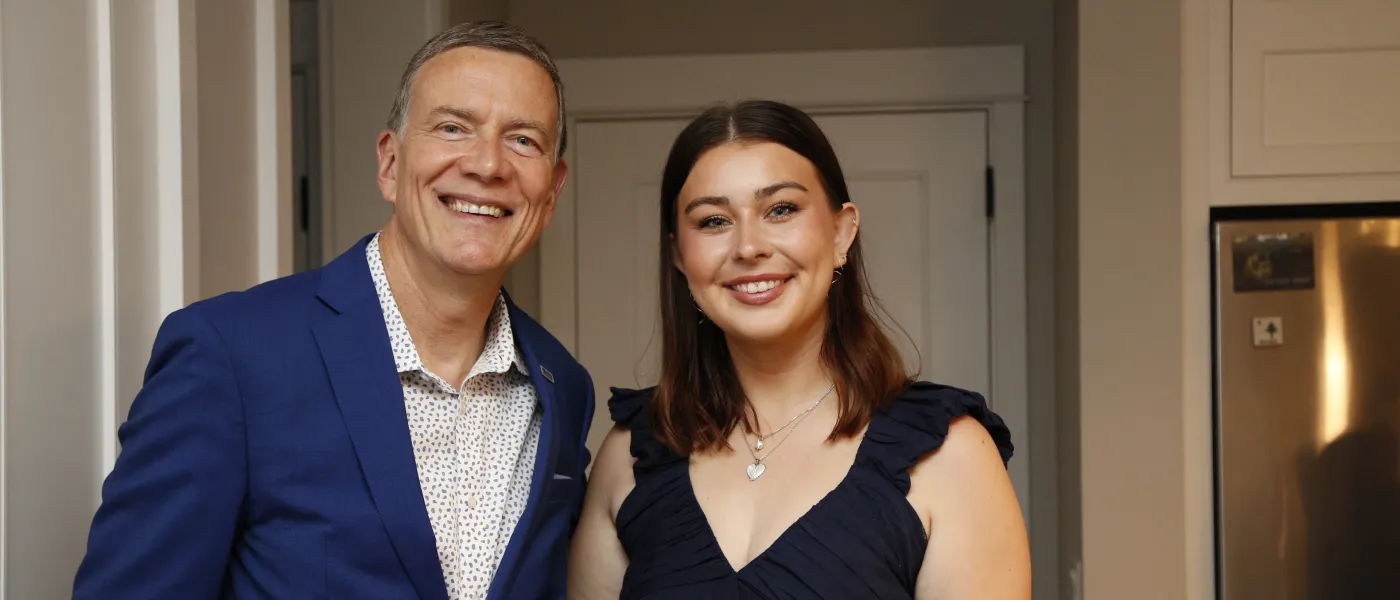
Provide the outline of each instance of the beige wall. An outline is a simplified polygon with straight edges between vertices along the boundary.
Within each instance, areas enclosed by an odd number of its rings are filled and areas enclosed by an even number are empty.
[[[1183,258],[1180,1],[1144,0],[1080,0],[1078,4],[1077,111],[1078,369],[1084,592],[1086,598],[1182,599],[1186,597],[1183,405]],[[1203,230],[1193,238],[1203,243]]]
[[[199,143],[200,297],[207,297],[230,291],[245,289],[257,283],[256,179],[247,176],[255,171],[257,156],[254,96],[256,85],[254,74],[254,10],[251,2],[231,2],[227,0],[199,0],[196,5],[199,118],[198,123]]]
[[[496,20],[508,20],[510,4],[508,0],[448,0],[447,11],[447,25],[469,21]]]

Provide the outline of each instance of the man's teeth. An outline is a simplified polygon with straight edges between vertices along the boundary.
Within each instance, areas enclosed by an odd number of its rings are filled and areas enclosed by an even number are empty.
[[[749,293],[761,293],[773,289],[782,283],[782,280],[769,280],[771,281],[753,282],[729,286],[733,290]]]
[[[504,211],[497,207],[483,206],[460,200],[451,200],[447,202],[448,208],[456,212],[489,216],[499,218],[503,216]]]

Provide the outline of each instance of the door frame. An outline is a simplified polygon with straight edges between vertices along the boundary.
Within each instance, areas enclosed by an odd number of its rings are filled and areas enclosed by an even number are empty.
[[[1024,132],[1024,50],[1020,45],[819,52],[564,59],[556,61],[565,87],[570,132],[583,122],[693,116],[713,101],[760,97],[785,101],[812,114],[880,113],[945,110],[985,110],[988,116],[988,164],[994,167],[995,214],[988,219],[990,303],[991,389],[984,391],[991,405],[1010,427],[1013,445],[1023,453],[1007,467],[1029,527],[1030,519],[1029,411],[1028,398]],[[577,265],[573,250],[576,238],[575,177],[568,177],[560,196],[553,220],[540,239],[539,291],[541,323],[572,352],[577,353]],[[564,161],[575,162],[576,143],[565,150]]]

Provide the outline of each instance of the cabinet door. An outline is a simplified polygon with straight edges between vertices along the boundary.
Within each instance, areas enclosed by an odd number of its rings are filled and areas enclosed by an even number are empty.
[[[1284,175],[1334,175],[1400,172],[1400,3],[1395,0],[1232,0],[1232,174],[1237,177]]]

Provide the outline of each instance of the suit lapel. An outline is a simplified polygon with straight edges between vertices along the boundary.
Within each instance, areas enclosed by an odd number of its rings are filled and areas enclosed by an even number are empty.
[[[325,268],[320,297],[333,310],[312,327],[340,409],[370,491],[393,546],[420,597],[429,600],[447,599],[447,594],[433,534],[418,479],[401,384],[397,374],[386,327],[370,276],[362,242]]]
[[[562,424],[555,387],[553,370],[541,360],[533,331],[527,325],[531,323],[507,296],[507,304],[510,311],[514,337],[529,368],[529,372],[543,411],[541,432],[531,484],[529,500],[503,556],[488,594],[489,599],[504,598],[518,572],[522,556],[535,536],[535,524],[538,518],[545,488],[555,472],[558,449],[557,437]],[[539,574],[550,578],[554,574]]]

